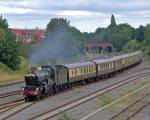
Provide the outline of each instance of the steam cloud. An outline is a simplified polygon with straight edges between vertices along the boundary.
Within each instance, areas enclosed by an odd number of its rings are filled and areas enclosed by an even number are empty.
[[[76,45],[81,43],[77,43],[74,36],[70,32],[63,28],[59,28],[59,30],[57,30],[53,33],[51,37],[47,38],[47,37],[34,49],[32,51],[30,56],[29,61],[31,64],[56,64],[56,60],[57,61],[62,58],[69,59],[80,53],[81,53],[81,49]]]

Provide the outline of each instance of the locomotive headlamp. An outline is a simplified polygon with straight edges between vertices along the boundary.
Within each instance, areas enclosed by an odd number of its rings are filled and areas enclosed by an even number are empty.
[[[36,91],[40,90],[38,89],[40,88],[36,88]]]
[[[24,91],[24,87],[22,87],[21,90]]]

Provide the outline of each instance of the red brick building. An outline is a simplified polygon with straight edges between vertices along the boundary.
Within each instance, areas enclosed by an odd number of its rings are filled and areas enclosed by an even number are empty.
[[[85,46],[85,50],[86,52],[90,52],[103,53],[107,53],[112,52],[113,48],[112,44],[110,42],[106,41],[99,41],[97,42],[86,43]]]
[[[111,43],[107,41],[97,41],[99,42],[94,42],[86,43],[84,47],[85,53],[87,57],[92,58],[100,57],[109,56],[107,55],[113,51],[113,47]]]
[[[35,28],[37,29],[11,29],[13,33],[14,32],[16,35],[16,40],[18,41],[22,41],[20,42],[26,43],[39,42],[43,40],[45,36],[45,32],[47,31],[40,29]]]

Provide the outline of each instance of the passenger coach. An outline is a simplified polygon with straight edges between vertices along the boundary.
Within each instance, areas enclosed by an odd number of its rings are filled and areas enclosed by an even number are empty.
[[[96,64],[93,62],[87,61],[89,62],[77,63],[71,64],[59,65],[55,66],[57,70],[58,76],[57,75],[58,81],[63,81],[67,80],[68,83],[76,83],[80,81],[82,81],[86,79],[88,79],[95,78],[96,76]]]

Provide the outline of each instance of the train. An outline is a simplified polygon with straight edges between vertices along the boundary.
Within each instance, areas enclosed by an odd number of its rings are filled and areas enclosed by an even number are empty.
[[[37,69],[32,70],[30,73],[26,74],[24,78],[25,80],[25,86],[21,87],[20,94],[24,95],[25,102],[26,101],[30,101],[34,99],[39,100],[43,98],[44,97],[53,95],[59,91],[62,91],[73,86],[77,86],[77,85],[89,83],[94,82],[98,80],[101,80],[101,78],[105,78],[110,76],[118,72],[123,71],[129,68],[138,64],[142,61],[143,55],[142,51],[137,51],[135,52],[126,54],[118,56],[102,59],[91,60],[83,62],[69,64],[59,65],[54,65],[56,66],[49,65],[41,66]]]

